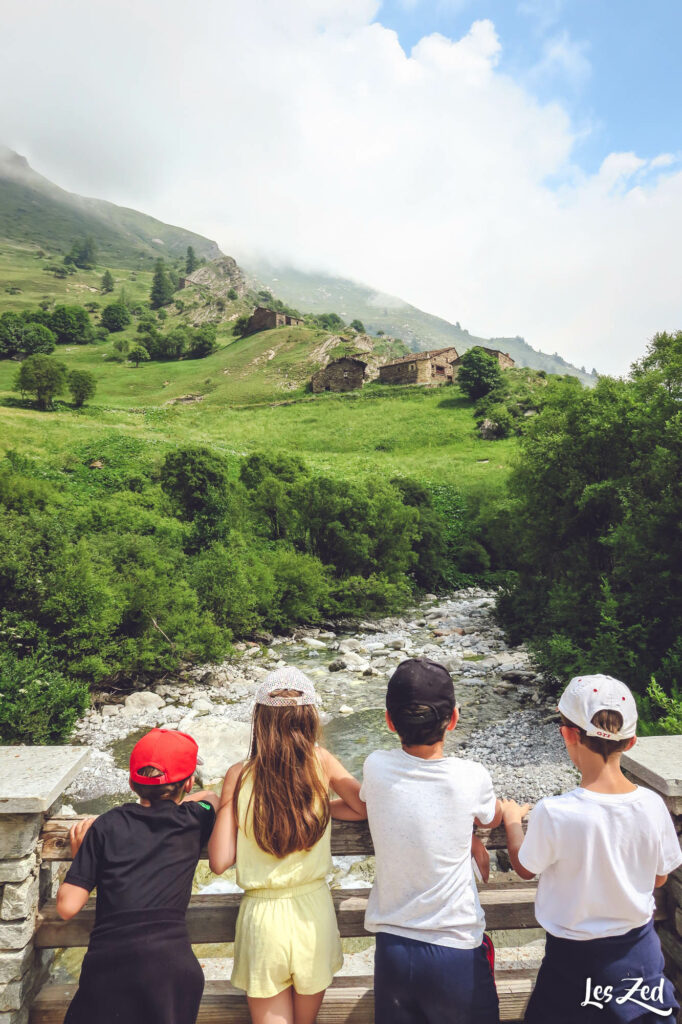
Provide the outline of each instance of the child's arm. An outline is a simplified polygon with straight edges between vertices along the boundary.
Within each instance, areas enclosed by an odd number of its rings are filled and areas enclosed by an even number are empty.
[[[336,820],[358,821],[367,819],[367,812],[361,813],[355,810],[351,807],[342,799],[335,799],[330,801],[330,807],[331,817]]]
[[[365,820],[367,816],[366,804],[359,797],[361,785],[343,766],[336,758],[325,749],[320,747],[318,753],[329,783],[334,792],[341,800],[357,817],[348,820]]]
[[[656,875],[654,888],[659,888],[665,885],[669,876],[666,874],[664,875]]]
[[[487,883],[489,879],[490,869],[490,857],[487,849],[483,843],[476,835],[472,835],[471,854],[480,873],[483,882]]]
[[[60,918],[66,921],[72,918],[84,907],[88,900],[90,895],[90,891],[75,885],[65,882],[60,885],[57,895],[56,902],[57,912]]]
[[[57,912],[63,920],[68,920],[75,916],[86,904],[91,891],[83,887],[63,881],[58,890],[56,904]],[[90,817],[78,821],[71,828],[69,834],[72,857],[74,860],[82,844],[86,834],[95,821],[95,817]]]
[[[495,806],[495,813],[492,821],[483,823],[477,818],[474,819],[475,825],[488,829],[495,828],[499,826],[502,820],[502,802],[497,798]]]
[[[501,802],[502,815],[507,837],[507,848],[511,864],[516,873],[524,880],[534,879],[534,873],[525,869],[519,860],[518,854],[524,839],[524,835],[521,822],[531,809],[529,804],[520,805],[514,800],[505,800]]]
[[[185,796],[183,802],[202,802],[209,803],[217,813],[220,806],[220,799],[216,793],[212,791],[203,790],[196,793],[192,793]]]
[[[221,874],[226,870],[234,865],[236,858],[237,828],[236,811],[234,804],[234,792],[242,771],[243,762],[231,766],[225,777],[221,793],[220,802],[215,824],[208,845],[210,871],[216,874]]]

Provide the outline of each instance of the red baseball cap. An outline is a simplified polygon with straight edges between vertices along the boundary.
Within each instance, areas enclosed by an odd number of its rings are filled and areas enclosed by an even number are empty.
[[[194,774],[197,765],[202,763],[198,755],[198,743],[189,735],[181,732],[154,728],[136,743],[130,755],[130,780],[135,783],[146,785],[165,785],[185,780]],[[152,766],[162,773],[158,776],[151,777],[139,774],[141,768]]]

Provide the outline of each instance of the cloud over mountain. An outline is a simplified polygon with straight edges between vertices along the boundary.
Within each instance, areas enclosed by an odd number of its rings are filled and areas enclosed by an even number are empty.
[[[516,81],[498,68],[501,41],[492,22],[478,19],[459,40],[429,34],[406,54],[394,32],[381,25],[381,7],[373,0],[263,0],[206,0],[195,8],[176,0],[93,4],[87,0],[6,0],[0,52],[0,89],[14,98],[0,116],[0,138],[69,188],[135,206],[208,235],[234,255],[250,252],[363,280],[484,335],[523,334],[532,344],[606,371],[622,372],[656,330],[680,327],[682,311],[675,254],[682,229],[682,174],[678,158],[667,153],[646,161],[633,154],[610,154],[596,173],[584,173],[575,162],[577,129],[561,105],[540,103],[532,93],[532,75]],[[553,62],[580,61],[580,54],[559,48]]]

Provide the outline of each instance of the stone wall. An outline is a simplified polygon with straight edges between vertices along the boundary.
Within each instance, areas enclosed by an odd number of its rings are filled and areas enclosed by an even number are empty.
[[[450,348],[422,353],[415,353],[401,358],[379,368],[379,378],[383,383],[398,384],[422,384],[445,383],[450,382],[453,378],[452,363],[458,358],[456,349]]]
[[[675,824],[678,837],[682,836],[682,736],[665,736],[640,738],[632,751],[623,756],[622,766],[633,782],[658,792],[663,798]],[[675,986],[678,1002],[682,1005],[682,866],[670,875],[665,887],[666,918],[657,927],[666,962],[666,973]],[[682,1009],[677,1019],[678,1024],[682,1024]]]
[[[51,896],[51,872],[41,869],[39,837],[43,822],[53,803],[70,782],[89,755],[87,748],[67,747],[1,747],[0,752],[0,1024],[27,1024],[31,998],[43,979],[48,968],[51,954],[34,949],[33,940],[39,901]]]
[[[313,392],[318,393],[326,391],[343,392],[361,388],[365,378],[366,362],[350,357],[342,357],[333,361],[313,375],[311,383]]]
[[[247,330],[249,334],[257,333],[261,331],[286,326],[301,326],[304,324],[303,320],[278,311],[273,310],[258,306],[248,321]]]

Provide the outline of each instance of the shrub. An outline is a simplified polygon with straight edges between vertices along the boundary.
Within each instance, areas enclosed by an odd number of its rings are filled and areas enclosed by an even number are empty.
[[[176,449],[167,455],[161,468],[160,479],[162,489],[171,499],[186,520],[190,520],[218,505],[222,507],[227,494],[227,467],[223,459],[208,449],[199,447]]]
[[[86,310],[79,306],[57,306],[50,315],[47,326],[55,333],[57,344],[87,344],[92,342],[94,338],[94,331]]]
[[[143,345],[137,344],[128,352],[127,359],[135,364],[135,368],[139,368],[140,363],[151,359],[148,351]]]
[[[39,323],[29,323],[24,326],[21,338],[21,351],[27,355],[40,353],[44,354],[48,354],[54,351],[55,347],[55,335],[46,327]]]
[[[74,405],[79,408],[82,407],[87,400],[93,397],[96,391],[96,378],[89,371],[73,370],[68,375],[67,382],[69,390],[71,393]]]
[[[238,298],[238,294],[235,288],[231,287],[227,293],[227,298],[235,302]]]
[[[22,393],[29,393],[35,395],[39,408],[46,410],[52,406],[54,397],[64,392],[67,380],[67,369],[66,365],[46,355],[36,354],[26,358],[22,364],[16,377],[14,388]]]
[[[121,301],[116,301],[106,306],[101,313],[101,324],[111,333],[123,331],[131,322],[132,318],[126,306]]]
[[[470,399],[475,400],[480,398],[502,383],[502,373],[496,359],[487,353],[480,346],[475,346],[467,351],[462,357],[459,371],[456,380],[460,388]]]
[[[44,656],[36,655],[20,658],[15,653],[6,650],[0,654],[0,739],[7,744],[27,743],[33,745],[62,742],[67,740],[77,719],[84,713],[89,704],[88,686],[86,682],[66,677]]]

